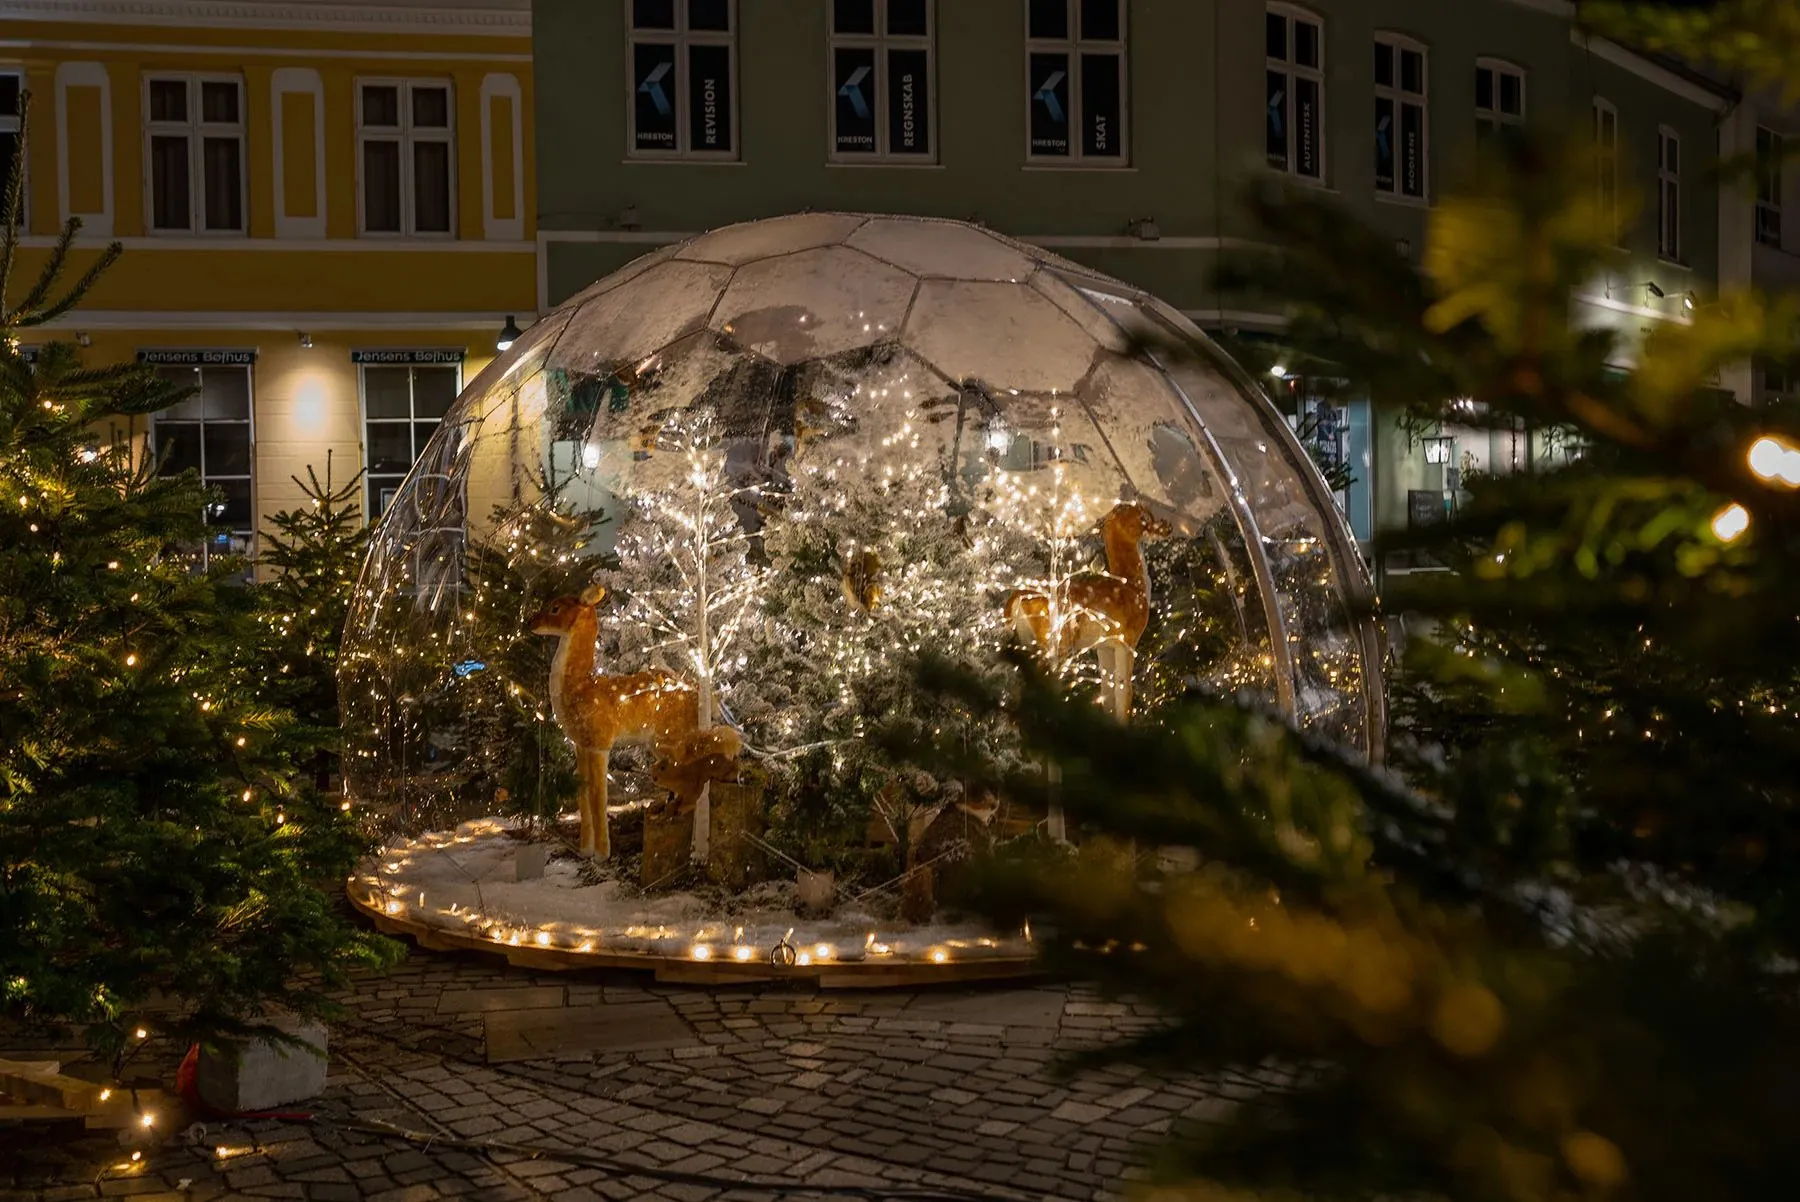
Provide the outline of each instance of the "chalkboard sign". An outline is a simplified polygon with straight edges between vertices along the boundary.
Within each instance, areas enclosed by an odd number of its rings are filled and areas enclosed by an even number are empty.
[[[1445,492],[1441,490],[1415,490],[1408,490],[1408,528],[1417,528],[1442,523],[1448,515],[1448,505]]]

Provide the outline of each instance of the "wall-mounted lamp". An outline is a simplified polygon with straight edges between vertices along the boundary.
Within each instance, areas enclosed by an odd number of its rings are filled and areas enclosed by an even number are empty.
[[[299,344],[302,349],[312,349],[313,345],[313,339],[309,332],[300,332],[298,335]]]
[[[1682,298],[1683,311],[1692,312],[1696,309],[1697,299],[1694,291],[1687,291]]]
[[[1287,376],[1287,367],[1283,364],[1278,363],[1270,367],[1269,372],[1270,376],[1279,380],[1285,380]]]
[[[1639,285],[1647,290],[1649,297],[1660,300],[1666,296],[1665,292],[1656,282],[1652,281]]]
[[[1143,241],[1156,241],[1160,239],[1160,229],[1154,218],[1140,218],[1131,220],[1128,224],[1128,231],[1134,236]]]
[[[621,230],[630,231],[635,231],[641,228],[641,222],[638,211],[635,205],[627,205],[619,214],[617,218],[617,225]]]
[[[89,334],[83,330],[76,333],[76,342],[79,347],[85,348],[91,346],[91,339]]]
[[[516,325],[513,315],[508,315],[496,341],[496,350],[502,352],[508,350],[519,338],[523,332]]]

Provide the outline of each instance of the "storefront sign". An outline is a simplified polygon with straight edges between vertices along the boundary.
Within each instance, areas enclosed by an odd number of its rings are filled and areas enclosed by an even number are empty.
[[[351,350],[350,355],[352,363],[362,365],[451,365],[464,363],[467,351],[462,348],[421,348],[417,349],[395,349]]]
[[[253,349],[222,349],[172,348],[168,349],[140,349],[137,353],[137,361],[143,364],[163,366],[251,366],[255,364],[258,352]]]

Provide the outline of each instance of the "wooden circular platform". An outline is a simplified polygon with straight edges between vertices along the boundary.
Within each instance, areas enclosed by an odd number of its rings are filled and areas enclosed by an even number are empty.
[[[799,954],[792,965],[774,963],[766,949],[746,959],[737,958],[735,949],[692,949],[684,956],[561,944],[553,940],[523,938],[519,932],[485,934],[433,925],[405,914],[391,914],[372,902],[366,886],[353,884],[346,891],[351,904],[384,933],[409,938],[423,949],[449,951],[473,951],[499,955],[515,966],[537,970],[627,969],[653,973],[658,981],[713,986],[775,982],[808,982],[820,988],[855,989],[903,988],[1024,978],[1037,973],[1035,959],[1000,950],[945,947],[919,958],[886,955],[823,959]]]

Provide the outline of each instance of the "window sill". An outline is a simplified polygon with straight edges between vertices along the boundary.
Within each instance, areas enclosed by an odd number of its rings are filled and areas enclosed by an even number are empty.
[[[1270,167],[1264,167],[1267,174],[1293,185],[1319,191],[1328,195],[1337,196],[1342,194],[1322,178],[1308,177]]]
[[[866,160],[843,159],[828,159],[825,164],[826,168],[863,169],[936,170],[945,170],[944,164],[933,161],[910,161],[902,159],[889,159],[871,158]]]
[[[1656,260],[1659,266],[1690,273],[1694,270],[1691,264],[1677,259],[1672,259],[1659,255]]]
[[[1127,164],[1109,166],[1077,161],[1062,163],[1034,160],[1023,164],[1020,170],[1028,172],[1067,173],[1093,173],[1114,174],[1137,173],[1138,168]]]
[[[1432,207],[1430,199],[1389,193],[1377,189],[1373,194],[1374,200],[1379,203],[1420,210],[1427,210]]]
[[[748,166],[744,159],[738,158],[729,159],[720,157],[671,155],[654,157],[640,157],[628,156],[621,164],[627,166],[652,165],[675,166],[729,167],[741,167]]]

